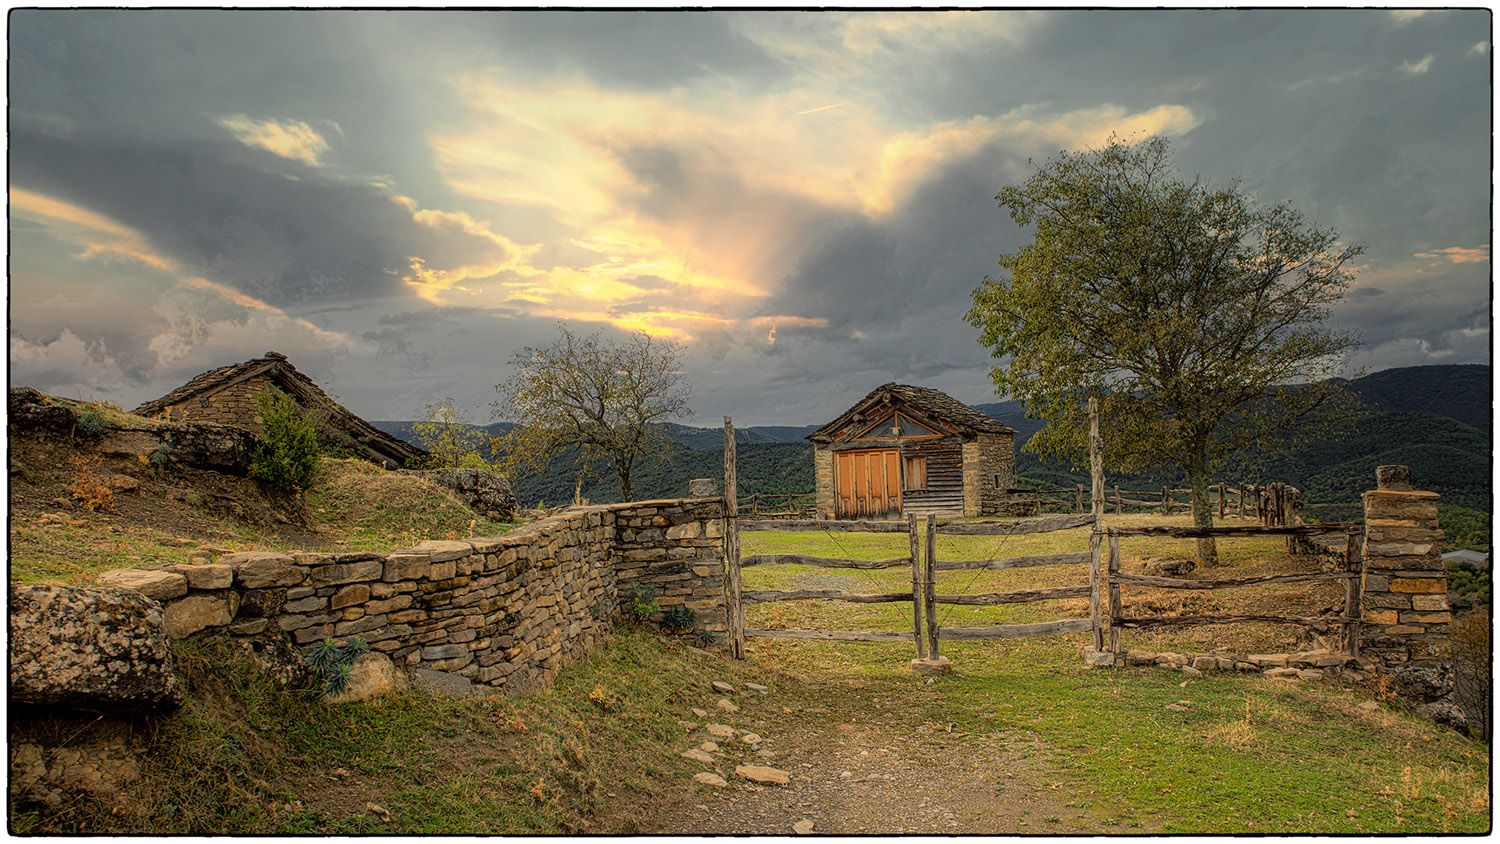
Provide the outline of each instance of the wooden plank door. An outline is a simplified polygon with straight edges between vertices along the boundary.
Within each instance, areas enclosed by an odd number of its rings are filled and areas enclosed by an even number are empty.
[[[835,473],[837,494],[836,501],[836,515],[841,518],[878,518],[899,514],[901,505],[900,457],[897,449],[874,449],[840,452],[836,453]]]

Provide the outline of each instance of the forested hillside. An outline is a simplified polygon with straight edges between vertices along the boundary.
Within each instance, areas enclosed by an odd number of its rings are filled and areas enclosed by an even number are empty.
[[[1304,489],[1309,503],[1351,508],[1373,483],[1375,466],[1392,463],[1409,464],[1422,487],[1442,493],[1444,504],[1486,512],[1490,509],[1491,398],[1490,367],[1477,365],[1411,367],[1378,372],[1349,382],[1349,388],[1363,400],[1366,409],[1349,425],[1291,453],[1273,456],[1239,455],[1225,470],[1222,477],[1233,482],[1284,481]],[[813,487],[811,447],[803,438],[817,426],[750,426],[736,431],[741,494],[810,491]],[[678,445],[666,459],[650,459],[638,467],[634,484],[641,498],[680,496],[693,477],[722,478],[722,430],[671,424],[665,430]],[[571,501],[580,469],[571,458],[559,457],[541,473],[518,480],[516,492],[523,505]],[[1017,457],[1022,483],[1052,486],[1088,482],[1081,468],[1043,461],[1024,449]],[[1018,448],[1045,423],[1026,417],[1019,403],[1008,401],[975,406],[1016,430]],[[617,499],[619,486],[608,466],[600,464],[588,468],[582,494],[594,502]],[[1163,474],[1110,477],[1123,486],[1179,485],[1183,479]],[[377,427],[411,440],[411,422],[375,422]],[[489,435],[509,429],[504,422],[485,426]]]

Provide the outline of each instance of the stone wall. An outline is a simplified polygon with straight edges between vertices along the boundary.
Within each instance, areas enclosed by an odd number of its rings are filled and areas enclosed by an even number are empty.
[[[834,454],[828,446],[823,444],[814,444],[815,501],[816,508],[821,517],[831,519],[836,517],[836,501],[834,479]]]
[[[1001,513],[1005,497],[1004,490],[1015,484],[1015,455],[1012,434],[981,433],[975,441],[964,445],[965,515],[995,515]]]
[[[659,605],[692,607],[701,629],[723,630],[721,501],[715,498],[641,502],[575,509],[500,536],[457,541],[433,541],[391,552],[301,553],[253,552],[226,554],[199,564],[105,573],[99,584],[136,590],[161,602],[166,633],[176,638],[219,627],[238,637],[284,634],[305,648],[323,639],[358,636],[431,687],[459,693],[488,689],[529,690],[548,684],[560,668],[596,646],[635,583],[655,586]]]
[[[273,382],[262,374],[230,386],[210,395],[204,403],[194,396],[168,409],[167,416],[174,421],[212,422],[240,427],[260,434],[262,421],[259,416],[258,397]]]
[[[1438,521],[1436,493],[1413,489],[1410,470],[1404,466],[1379,466],[1377,489],[1364,494],[1365,523],[1364,560],[1361,600],[1361,655],[1376,661],[1382,672],[1392,676],[1400,693],[1427,706],[1441,720],[1451,715],[1454,680],[1451,639],[1452,614],[1448,599],[1447,572],[1440,555],[1443,536]]]

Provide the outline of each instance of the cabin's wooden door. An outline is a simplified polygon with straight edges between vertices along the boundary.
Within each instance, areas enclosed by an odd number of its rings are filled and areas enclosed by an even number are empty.
[[[901,511],[901,491],[900,458],[898,449],[869,449],[835,452],[835,465],[837,518],[879,518],[899,515]]]

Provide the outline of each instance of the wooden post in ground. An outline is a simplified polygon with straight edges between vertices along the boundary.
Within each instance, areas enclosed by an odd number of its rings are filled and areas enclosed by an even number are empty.
[[[1120,589],[1117,576],[1120,571],[1120,563],[1119,540],[1117,536],[1108,535],[1108,561],[1107,568],[1109,603],[1109,647],[1118,662],[1120,651],[1120,629],[1116,623],[1122,616],[1120,601]]]
[[[935,661],[940,659],[939,630],[936,613],[935,563],[937,528],[936,514],[928,514],[926,522],[926,558],[924,568],[924,600],[928,641],[928,658]]]
[[[1171,506],[1170,487],[1164,486],[1161,493],[1162,499],[1162,511],[1164,515],[1170,515],[1172,507]]]
[[[1103,651],[1105,638],[1101,609],[1101,590],[1102,580],[1101,561],[1104,500],[1104,479],[1102,457],[1102,440],[1100,434],[1099,405],[1097,397],[1090,397],[1088,407],[1090,420],[1089,441],[1091,480],[1091,506],[1093,522],[1090,540],[1090,614],[1095,652]]]
[[[908,525],[912,575],[912,589],[914,638],[918,659],[925,659],[927,654],[923,632],[922,618],[923,614],[923,601],[922,584],[925,578],[922,562],[921,546],[917,524],[917,516],[911,512],[908,516]]]
[[[1237,489],[1238,495],[1238,516],[1242,518],[1246,515],[1245,501],[1246,493],[1246,489],[1242,483]]]
[[[1080,514],[1084,513],[1084,493],[1082,484],[1077,484],[1075,492],[1075,508],[1074,512]]]
[[[731,417],[725,416],[724,421],[725,444],[724,449],[724,554],[725,558],[724,585],[726,604],[726,622],[729,652],[733,659],[744,659],[745,621],[741,593],[740,544],[737,523],[737,477],[734,429]]]
[[[750,515],[752,519],[758,519],[760,515],[759,508],[759,492],[750,496]]]
[[[1222,481],[1218,486],[1218,516],[1221,520],[1225,517],[1226,511],[1226,486]]]
[[[1123,502],[1121,492],[1119,486],[1114,484],[1115,504],[1115,513],[1118,515],[1123,513]]]
[[[1345,571],[1352,575],[1346,582],[1345,606],[1344,613],[1345,617],[1351,619],[1345,626],[1345,643],[1346,651],[1351,657],[1358,658],[1359,650],[1361,607],[1361,584],[1363,576],[1363,564],[1360,533],[1357,529],[1349,531],[1346,541],[1345,558]]]

